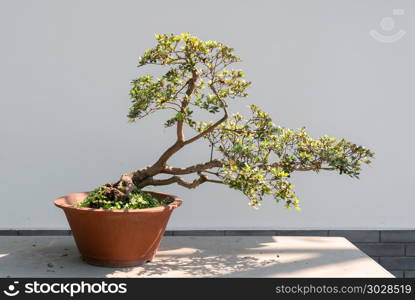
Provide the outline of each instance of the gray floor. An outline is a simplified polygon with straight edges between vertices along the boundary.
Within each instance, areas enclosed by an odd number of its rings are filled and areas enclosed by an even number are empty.
[[[72,236],[57,237],[53,236],[27,236],[23,237],[15,236],[0,236],[0,277],[161,277],[393,277],[390,273],[344,238],[338,237],[321,237],[299,236],[293,237],[267,236],[235,237],[183,237],[164,237],[155,261],[142,266],[126,268],[106,268],[87,265],[80,258]]]

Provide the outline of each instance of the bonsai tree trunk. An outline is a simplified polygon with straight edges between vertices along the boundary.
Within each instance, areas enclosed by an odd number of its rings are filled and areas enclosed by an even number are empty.
[[[216,167],[221,167],[222,163],[218,160],[212,160],[206,163],[195,165],[185,168],[173,168],[167,165],[168,159],[185,146],[196,141],[210,133],[222,123],[226,121],[228,117],[225,103],[222,101],[224,114],[221,119],[203,131],[189,139],[185,141],[184,130],[184,120],[178,120],[176,125],[177,139],[175,143],[167,149],[153,165],[134,171],[128,174],[123,174],[117,182],[105,184],[104,187],[105,193],[109,200],[127,200],[130,193],[150,185],[154,186],[167,185],[176,183],[187,188],[195,188],[199,185],[207,181],[221,183],[222,181],[210,179],[200,172]],[[192,76],[185,85],[187,88],[184,96],[180,103],[180,113],[185,114],[192,95],[194,93],[199,75],[196,70],[192,70]],[[192,173],[198,173],[200,177],[192,182],[187,182],[177,175],[191,174]],[[154,176],[162,173],[175,175],[167,179],[160,180],[154,179]],[[219,99],[219,96],[213,85],[209,86]]]
[[[133,172],[122,175],[118,181],[112,183],[108,183],[103,186],[106,196],[110,200],[118,201],[121,200],[128,201],[128,194],[142,188],[149,186],[158,186],[176,183],[184,187],[191,189],[195,188],[204,182],[223,183],[223,181],[209,178],[201,172],[214,168],[218,168],[222,166],[222,162],[217,159],[212,159],[207,162],[190,166],[185,168],[175,168],[167,165],[168,159],[185,146],[196,141],[212,132],[218,126],[229,118],[226,110],[224,107],[224,116],[218,121],[202,132],[187,140],[185,140],[183,129],[183,121],[177,122],[177,139],[175,143],[165,151],[153,165],[133,171]],[[187,174],[197,173],[199,177],[191,182],[184,181],[179,175],[188,175]],[[159,174],[169,174],[174,176],[166,179],[155,179],[154,177]]]

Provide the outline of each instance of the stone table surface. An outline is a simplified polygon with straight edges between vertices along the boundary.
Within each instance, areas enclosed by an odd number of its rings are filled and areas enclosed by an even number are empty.
[[[151,262],[141,266],[122,268],[111,268],[92,266],[86,264],[81,260],[73,238],[69,236],[0,236],[0,277],[162,277],[378,277],[393,278],[392,274],[387,271],[346,239],[341,237],[277,236],[220,236],[216,237],[202,236],[167,236],[163,239],[156,258]]]

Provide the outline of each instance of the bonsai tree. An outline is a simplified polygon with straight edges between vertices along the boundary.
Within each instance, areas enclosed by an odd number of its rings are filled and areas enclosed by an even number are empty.
[[[156,35],[157,45],[140,57],[138,66],[156,65],[161,66],[164,73],[158,78],[149,74],[141,76],[131,82],[131,105],[128,116],[130,122],[134,122],[160,110],[166,110],[171,112],[170,118],[165,121],[165,127],[175,127],[176,141],[165,150],[155,162],[150,165],[122,175],[118,181],[105,184],[90,193],[81,205],[91,207],[116,208],[139,208],[164,205],[153,197],[141,190],[148,186],[161,186],[175,184],[191,189],[206,183],[224,184],[243,193],[249,200],[250,205],[257,207],[266,195],[270,195],[278,202],[283,202],[286,208],[299,207],[299,202],[289,178],[293,172],[304,172],[335,171],[358,179],[362,164],[369,164],[374,153],[364,147],[348,141],[327,136],[314,139],[307,134],[304,128],[294,130],[275,125],[270,116],[255,105],[250,105],[251,116],[246,117],[228,112],[228,103],[247,96],[247,90],[251,83],[245,80],[243,71],[230,67],[240,61],[232,48],[216,41],[203,41],[188,33],[177,35]],[[169,159],[190,144],[198,142],[204,139],[210,144],[210,159],[196,164],[185,166],[174,166],[169,163]],[[212,115],[212,121],[197,120],[194,111]],[[194,174],[194,179],[190,181],[184,180],[183,175]],[[193,134],[185,137],[185,127],[191,128]]]

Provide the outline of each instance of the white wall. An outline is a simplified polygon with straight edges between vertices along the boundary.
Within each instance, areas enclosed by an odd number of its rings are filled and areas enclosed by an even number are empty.
[[[413,193],[415,164],[413,132],[414,94],[414,61],[415,3],[411,1],[331,1],[327,0],[243,1],[239,0],[177,1],[72,1],[6,1],[2,0],[0,6],[0,229],[57,229],[68,228],[63,213],[51,204],[55,197],[68,193],[90,190],[101,184],[115,179],[123,172],[150,164],[174,138],[174,133],[160,125],[161,115],[155,115],[136,124],[127,124],[129,81],[139,74],[136,68],[137,60],[144,50],[154,45],[153,33],[177,33],[189,31],[203,39],[215,39],[233,46],[244,60],[241,66],[253,83],[249,98],[241,102],[240,110],[250,103],[255,103],[271,113],[277,123],[289,127],[306,126],[314,136],[328,134],[349,139],[367,146],[377,153],[372,167],[365,168],[360,181],[333,174],[303,174],[296,176],[295,183],[302,202],[302,212],[288,211],[269,200],[258,211],[249,207],[243,195],[225,187],[206,184],[196,191],[173,186],[158,189],[183,196],[185,204],[173,214],[169,229],[409,229],[415,226]],[[395,15],[396,26],[408,33],[396,43],[382,43],[369,36],[370,29],[380,29],[379,22],[383,17],[392,16],[395,8],[404,9],[404,15]],[[203,145],[197,145],[173,159],[172,163],[187,165],[209,156]]]

